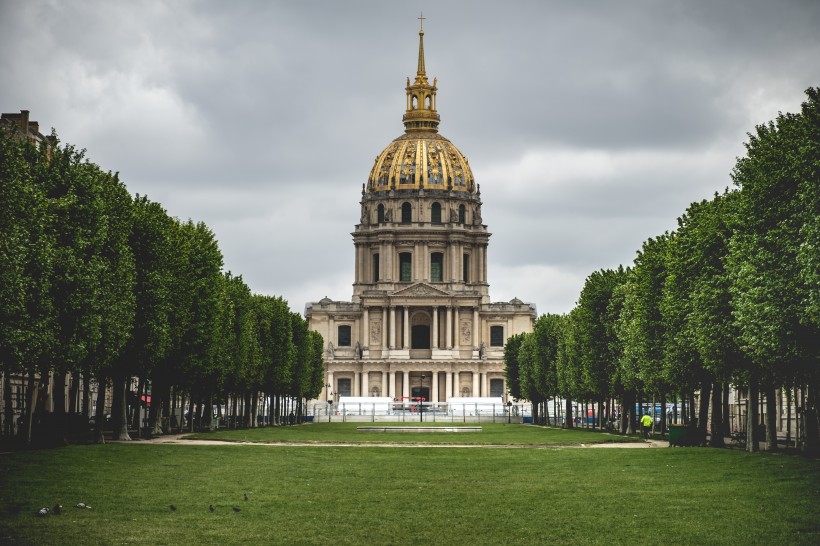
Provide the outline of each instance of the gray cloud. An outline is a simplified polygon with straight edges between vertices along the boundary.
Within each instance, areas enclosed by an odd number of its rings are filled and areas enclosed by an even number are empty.
[[[130,189],[162,203],[173,216],[205,221],[218,236],[227,268],[243,276],[255,292],[285,295],[295,310],[320,297],[348,298],[352,290],[353,246],[349,235],[358,219],[358,199],[374,158],[402,129],[405,78],[416,73],[418,7],[377,1],[325,2],[82,2],[69,5],[42,1],[0,5],[0,45],[16,54],[1,56],[3,112],[27,108],[44,128],[55,127],[63,140],[87,149],[90,160],[119,173]],[[441,129],[469,158],[484,197],[484,218],[492,232],[489,270],[494,300],[518,298],[537,303],[540,312],[565,312],[572,307],[586,276],[593,270],[630,263],[642,241],[671,228],[686,206],[730,185],[729,173],[749,130],[783,111],[798,111],[805,87],[820,84],[820,6],[815,2],[716,1],[712,2],[595,2],[575,3],[457,1],[438,4],[424,15],[427,74],[438,79]]]

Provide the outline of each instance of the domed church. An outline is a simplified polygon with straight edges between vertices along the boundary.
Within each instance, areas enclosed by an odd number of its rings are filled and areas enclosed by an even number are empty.
[[[352,233],[355,251],[355,274],[352,302],[324,299],[305,306],[309,327],[324,336],[326,371],[324,400],[333,401],[345,396],[388,397],[398,401],[414,398],[443,403],[454,397],[503,397],[505,403],[509,397],[504,371],[503,350],[507,337],[532,330],[536,308],[516,298],[507,303],[491,303],[487,275],[487,252],[490,235],[482,217],[480,187],[476,184],[468,160],[454,144],[437,132],[440,120],[436,104],[437,81],[429,82],[426,74],[422,27],[419,32],[418,66],[414,82],[407,78],[403,134],[391,142],[377,157],[362,191],[360,222]]]

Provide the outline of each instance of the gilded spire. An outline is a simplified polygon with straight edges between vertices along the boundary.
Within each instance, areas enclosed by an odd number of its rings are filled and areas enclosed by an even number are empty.
[[[430,85],[427,79],[425,67],[423,36],[424,38],[423,23],[424,17],[420,15],[419,46],[417,74],[414,82],[410,86],[409,77],[406,88],[407,98],[406,112],[403,118],[406,132],[416,132],[420,131],[437,132],[440,118],[436,111],[436,83]]]
[[[425,67],[424,56],[424,51],[423,38],[424,34],[423,27],[423,20],[425,19],[422,14],[419,18],[420,22],[419,38],[419,42],[418,65],[417,72],[416,83],[427,82]]]

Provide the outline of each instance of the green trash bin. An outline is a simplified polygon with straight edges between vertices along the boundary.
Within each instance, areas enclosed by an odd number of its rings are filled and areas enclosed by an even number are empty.
[[[687,432],[688,428],[686,424],[671,424],[668,428],[668,434],[669,446],[688,446],[688,436]]]

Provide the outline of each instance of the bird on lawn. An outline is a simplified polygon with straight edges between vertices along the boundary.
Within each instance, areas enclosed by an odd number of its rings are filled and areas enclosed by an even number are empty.
[[[48,515],[50,511],[51,510],[47,507],[43,507],[35,514],[40,517],[44,517]]]
[[[232,507],[232,508],[234,512],[239,512],[242,510],[239,507],[235,506]]]
[[[215,508],[213,504],[209,505],[209,508],[210,512],[214,512],[215,510]]]
[[[62,506],[58,503],[51,509],[52,513],[56,515],[60,515],[62,511]]]
[[[177,510],[177,507],[173,504],[171,504],[170,507],[170,509],[172,512]]]
[[[91,506],[81,502],[81,503],[76,504],[75,507],[79,509],[91,509]]]

